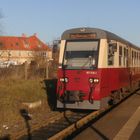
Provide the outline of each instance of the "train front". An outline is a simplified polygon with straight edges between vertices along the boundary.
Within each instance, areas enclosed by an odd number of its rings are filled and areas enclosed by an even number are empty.
[[[65,32],[62,36],[60,49],[59,64],[58,74],[57,95],[57,108],[72,109],[99,109],[100,107],[99,83],[100,81],[99,77],[100,75],[97,68],[98,64],[99,48],[100,40],[96,38],[96,33],[94,32],[89,32],[84,30],[86,29],[72,29],[74,30],[69,30]]]

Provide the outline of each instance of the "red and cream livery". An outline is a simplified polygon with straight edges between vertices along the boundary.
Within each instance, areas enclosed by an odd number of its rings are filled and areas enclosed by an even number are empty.
[[[60,49],[59,64],[58,74],[57,93],[57,108],[82,109],[99,109],[108,105],[108,104],[112,104],[116,102],[125,96],[128,92],[136,89],[139,87],[140,75],[140,49],[136,46],[116,35],[110,32],[104,30],[93,28],[76,28],[65,31],[62,35]]]

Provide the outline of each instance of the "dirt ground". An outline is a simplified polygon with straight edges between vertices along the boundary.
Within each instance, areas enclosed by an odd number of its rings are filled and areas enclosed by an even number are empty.
[[[54,111],[54,109],[56,105],[56,85],[57,81],[56,79],[52,79],[50,80],[45,80],[40,83],[40,81],[0,81],[0,139],[6,138],[7,139],[15,139],[19,137],[24,134],[26,135],[29,128],[30,128],[30,132],[31,132],[41,127],[46,125],[50,122],[55,120],[64,115],[58,111]]]
[[[42,101],[42,105],[38,107],[32,108],[27,107],[27,106],[22,105],[18,108],[20,108],[19,112],[20,116],[17,120],[11,120],[11,122],[9,122],[2,124],[1,125],[0,131],[1,135],[0,139],[5,138],[3,137],[8,137],[10,139],[14,139],[19,137],[24,134],[26,135],[28,133],[27,131],[29,127],[31,132],[40,128],[48,124],[48,123],[53,121],[63,116],[63,113],[61,113],[58,111],[52,111],[48,106],[48,104],[46,100]]]

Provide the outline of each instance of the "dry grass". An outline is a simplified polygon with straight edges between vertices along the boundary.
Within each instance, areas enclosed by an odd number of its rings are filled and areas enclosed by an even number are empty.
[[[10,124],[13,121],[20,119],[21,117],[19,113],[20,108],[22,107],[22,103],[25,102],[32,102],[40,100],[46,99],[46,92],[43,88],[44,85],[37,80],[33,81],[34,80],[2,80],[4,81],[0,81],[0,117],[0,126],[1,126],[6,123],[6,124]]]
[[[44,119],[45,121],[47,116],[49,122],[52,113],[50,105],[52,105],[49,103],[50,99],[49,96],[53,97],[52,96],[52,94],[48,95],[47,94],[45,89],[43,88],[46,88],[46,83],[42,82],[38,79],[42,79],[46,76],[46,72],[44,68],[39,68],[35,66],[28,67],[27,72],[27,78],[25,78],[25,69],[24,65],[22,66],[10,68],[0,69],[0,139],[2,138],[1,137],[7,134],[13,134],[21,129],[25,129],[26,128],[24,120],[20,113],[21,108],[22,109],[27,109],[27,111],[33,115],[31,123],[41,123]],[[57,76],[56,71],[57,73],[58,60],[54,60],[54,62],[50,63],[49,66],[49,78],[56,78]],[[36,101],[41,101],[42,103],[40,107],[35,109],[31,110],[28,108],[26,108],[23,103],[38,102]],[[59,112],[52,112],[56,115],[55,116],[59,115]],[[7,131],[3,126],[8,126],[9,128]],[[24,79],[28,79],[29,80],[24,80]],[[46,69],[46,64],[45,67]]]

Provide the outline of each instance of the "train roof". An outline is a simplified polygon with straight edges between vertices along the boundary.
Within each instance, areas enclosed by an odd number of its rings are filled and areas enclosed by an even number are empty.
[[[108,31],[96,28],[91,28],[83,27],[81,28],[75,28],[67,30],[62,34],[61,39],[64,40],[70,40],[69,34],[70,36],[70,34],[79,33],[79,34],[82,33],[80,34],[84,33],[82,34],[87,33],[96,33],[96,37],[97,39],[101,39],[102,37],[102,39],[115,40],[122,43],[127,44],[129,46],[130,46],[140,49],[139,47],[124,39],[115,34]]]

